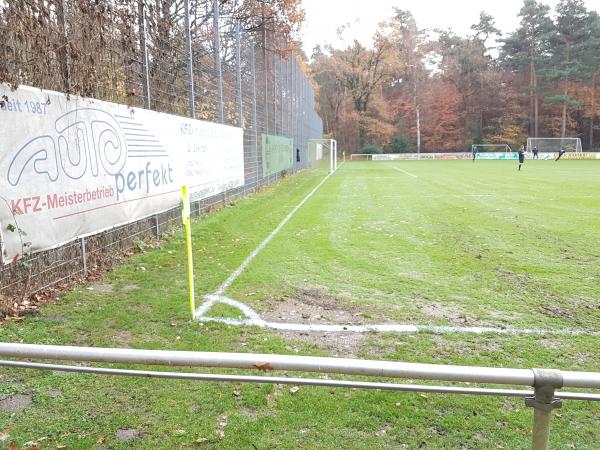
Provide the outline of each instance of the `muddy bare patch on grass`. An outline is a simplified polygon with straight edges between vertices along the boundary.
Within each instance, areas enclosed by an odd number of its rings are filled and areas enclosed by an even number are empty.
[[[311,332],[289,331],[278,331],[274,333],[287,340],[292,340],[304,342],[313,345],[321,350],[325,351],[329,356],[336,357],[357,357],[365,338],[364,333],[346,332]]]
[[[291,296],[278,299],[270,299],[268,306],[268,310],[262,314],[263,319],[270,321],[310,324],[331,324],[358,325],[366,323],[363,308],[352,304],[345,299],[331,294],[324,288],[316,286],[300,286],[295,288],[296,292]]]
[[[571,320],[575,322],[579,322],[576,317],[575,314],[568,310],[557,306],[539,306],[539,311],[544,315],[549,317],[558,318],[562,318]]]
[[[425,302],[419,302],[418,307],[426,319],[432,319],[437,320],[441,319],[459,325],[472,325],[477,322],[477,318],[474,316],[469,314],[462,310],[462,308],[454,303],[445,304],[440,302],[429,301]]]
[[[121,429],[117,431],[116,435],[116,439],[119,441],[124,441],[135,440],[140,438],[140,432],[136,429]]]
[[[129,343],[133,340],[133,336],[129,331],[125,330],[116,330],[113,335],[113,339],[120,347],[129,348]]]
[[[22,411],[30,405],[32,401],[32,396],[28,395],[20,394],[15,394],[0,401],[0,411],[8,412],[12,413]]]
[[[121,292],[123,293],[127,293],[138,290],[139,289],[139,285],[135,284],[130,284],[122,287]]]
[[[115,287],[111,284],[99,283],[93,283],[88,289],[88,290],[92,290],[98,292],[104,293],[108,293],[113,292],[114,288]]]

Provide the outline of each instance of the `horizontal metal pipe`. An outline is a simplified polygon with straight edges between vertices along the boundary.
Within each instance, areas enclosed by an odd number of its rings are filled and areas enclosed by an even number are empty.
[[[275,370],[332,373],[338,374],[447,381],[521,385],[532,386],[534,381],[533,371],[529,369],[517,369],[440,365],[384,361],[285,355],[176,351],[80,347],[8,343],[0,343],[0,356],[24,359],[43,359],[119,363],[198,367],[251,369],[266,371]]]
[[[299,385],[348,388],[372,389],[411,392],[421,392],[451,394],[474,395],[519,397],[525,398],[534,396],[534,392],[530,390],[493,389],[481,388],[468,388],[449,386],[420,385],[354,381],[346,380],[333,380],[302,378],[258,376],[249,376],[214,374],[185,373],[164,371],[152,371],[74,366],[14,361],[0,361],[0,366],[6,367],[41,370],[51,370],[80,373],[119,376],[129,376],[151,378],[177,379],[201,381],[251,383]],[[563,399],[600,401],[600,394],[562,392],[556,396]]]
[[[565,371],[561,371],[563,378],[563,386],[567,387],[582,388],[587,388],[600,389],[600,373],[594,372],[585,372]]]

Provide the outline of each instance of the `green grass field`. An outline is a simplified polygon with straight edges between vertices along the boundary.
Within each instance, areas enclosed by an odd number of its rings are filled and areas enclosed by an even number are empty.
[[[223,294],[251,307],[261,318],[273,322],[315,324],[400,324],[575,331],[578,335],[551,333],[546,335],[447,333],[355,333],[279,331],[188,320],[184,240],[181,232],[166,239],[159,247],[135,256],[100,281],[73,290],[35,316],[0,327],[0,341],[72,345],[337,356],[429,363],[600,371],[600,161],[528,161],[520,173],[512,161],[431,161],[423,162],[347,162],[321,186]],[[529,448],[533,412],[517,399],[385,392],[301,387],[296,393],[287,386],[241,385],[108,377],[18,370],[0,370],[0,446],[91,448],[364,448]],[[193,226],[197,299],[214,292],[280,222],[325,176],[325,169],[319,168],[288,178],[265,191],[200,219]],[[552,416],[551,448],[597,449],[600,441],[600,409],[597,404],[570,401]],[[207,316],[237,318],[241,311],[219,303],[209,310]],[[20,411],[2,411],[2,405],[18,396],[32,403]]]

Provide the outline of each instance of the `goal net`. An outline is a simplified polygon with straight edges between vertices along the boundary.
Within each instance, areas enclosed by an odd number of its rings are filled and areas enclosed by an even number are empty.
[[[317,164],[323,162],[328,164],[330,173],[334,172],[337,168],[337,141],[333,139],[311,139],[308,143],[308,153],[309,161],[311,165]]]
[[[541,153],[546,153],[559,152],[562,148],[568,152],[582,152],[581,138],[528,138],[527,143],[527,152],[530,153],[536,150]]]
[[[508,144],[474,144],[471,148],[471,153],[488,152],[498,153],[507,152],[511,152],[513,151]]]

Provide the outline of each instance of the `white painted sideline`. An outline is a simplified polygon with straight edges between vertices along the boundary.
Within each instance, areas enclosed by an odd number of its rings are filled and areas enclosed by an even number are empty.
[[[356,333],[377,332],[400,333],[418,333],[423,332],[437,334],[497,334],[520,335],[555,335],[578,336],[600,336],[600,330],[581,330],[561,329],[557,330],[505,328],[499,327],[469,327],[399,324],[366,324],[362,325],[320,324],[309,324],[274,322],[266,321],[248,305],[225,296],[223,294],[247,267],[251,262],[269,243],[275,236],[289,221],[298,210],[333,174],[329,173],[316,187],[309,192],[242,263],[213,294],[206,295],[204,303],[195,310],[194,318],[202,322],[218,322],[236,326],[255,326],[268,329],[287,331],[320,332],[352,332]],[[210,317],[205,314],[217,303],[223,303],[239,309],[245,317],[240,319],[230,318]],[[406,172],[412,176],[418,176]],[[393,168],[402,171],[403,169]]]
[[[420,333],[445,334],[495,334],[518,335],[550,335],[573,336],[600,336],[600,330],[582,330],[560,329],[556,330],[542,329],[527,329],[491,327],[469,327],[401,324],[376,324],[354,325],[328,324],[308,324],[273,322],[268,322],[258,318],[239,319],[208,317],[196,317],[203,322],[218,322],[236,326],[256,326],[261,328],[288,331],[319,332],[349,332],[356,333],[379,332],[410,334]],[[233,306],[243,305],[245,309],[249,307],[233,300],[237,305],[227,302]],[[253,315],[258,315],[253,311]]]

